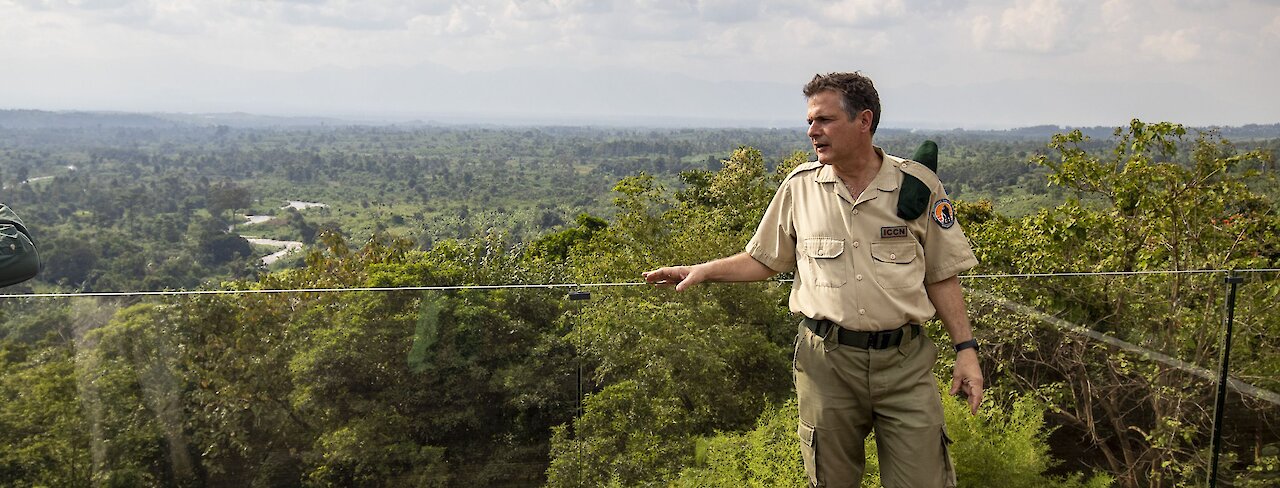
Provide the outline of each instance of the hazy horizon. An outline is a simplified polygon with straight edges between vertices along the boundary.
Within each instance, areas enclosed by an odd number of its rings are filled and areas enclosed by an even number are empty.
[[[692,129],[757,129],[802,130],[805,126],[803,122],[788,121],[776,123],[760,120],[734,120],[710,118],[653,116],[649,117],[567,116],[547,116],[508,114],[477,115],[440,113],[434,114],[297,114],[234,112],[144,112],[117,110],[48,109],[27,107],[0,107],[0,111],[32,111],[68,115],[78,114],[131,116],[135,115],[155,117],[175,122],[191,123],[199,119],[207,119],[209,125],[231,125],[267,127],[342,126],[346,125],[377,127],[409,126],[422,125],[494,127],[588,127]],[[918,131],[1003,131],[1033,129],[1043,127],[1094,129],[1127,126],[1128,119],[1112,124],[1077,125],[1048,122],[1028,125],[969,127],[925,123],[920,125],[881,125],[881,130]],[[1239,128],[1252,125],[1280,126],[1279,117],[1277,121],[1239,124],[1182,124],[1194,128]],[[1156,121],[1148,118],[1145,122]]]

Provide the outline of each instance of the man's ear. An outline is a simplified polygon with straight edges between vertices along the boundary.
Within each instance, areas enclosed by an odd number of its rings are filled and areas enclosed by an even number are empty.
[[[858,113],[855,119],[861,126],[866,132],[870,133],[873,121],[874,121],[874,113],[869,109],[864,109]]]

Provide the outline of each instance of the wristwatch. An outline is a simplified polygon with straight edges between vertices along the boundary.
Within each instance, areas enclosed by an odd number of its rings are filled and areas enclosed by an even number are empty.
[[[979,345],[975,339],[972,339],[955,344],[954,347],[955,352],[958,353],[962,350],[972,348],[977,352],[980,350]]]

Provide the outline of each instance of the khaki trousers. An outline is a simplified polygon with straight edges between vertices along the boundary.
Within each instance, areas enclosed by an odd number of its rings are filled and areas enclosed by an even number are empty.
[[[955,487],[955,477],[947,446],[950,442],[945,433],[940,394],[932,370],[938,355],[938,349],[927,336],[918,336],[887,349],[862,349],[837,343],[834,339],[826,341],[801,324],[796,343],[794,367],[800,417],[798,430],[806,473],[811,486],[833,488],[860,487],[865,468],[865,439],[874,428],[882,484],[887,488]]]

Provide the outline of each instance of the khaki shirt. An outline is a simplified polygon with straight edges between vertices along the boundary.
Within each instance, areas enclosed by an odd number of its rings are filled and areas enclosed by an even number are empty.
[[[778,273],[797,270],[789,302],[791,311],[815,319],[826,319],[852,330],[876,331],[896,328],[908,322],[924,323],[937,313],[923,285],[947,279],[978,264],[939,179],[923,164],[887,155],[879,147],[874,149],[884,159],[878,174],[855,202],[832,168],[815,161],[801,165],[781,184],[745,252]],[[922,216],[910,222],[897,216],[898,192],[906,172],[924,181],[930,190],[929,205]]]

